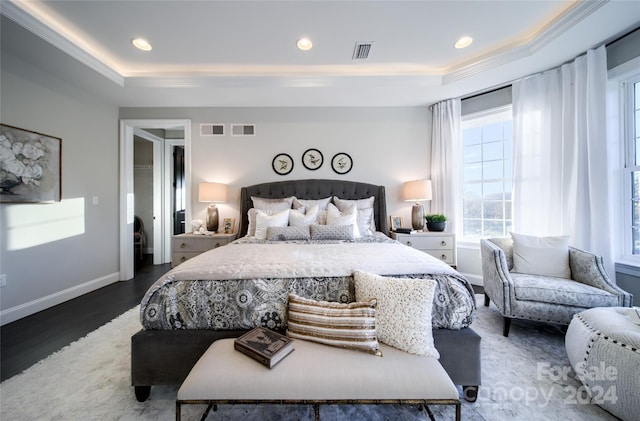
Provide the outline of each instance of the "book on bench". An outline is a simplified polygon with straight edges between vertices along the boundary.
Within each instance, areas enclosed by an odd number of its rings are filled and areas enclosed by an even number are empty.
[[[270,369],[294,350],[293,341],[291,338],[263,327],[257,327],[234,340],[234,348],[239,351],[258,361]]]

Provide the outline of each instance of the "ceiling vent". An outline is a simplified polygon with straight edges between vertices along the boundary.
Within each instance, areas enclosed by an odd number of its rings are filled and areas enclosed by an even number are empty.
[[[354,49],[353,56],[353,60],[362,60],[367,59],[370,53],[373,43],[374,42],[357,42]]]
[[[224,136],[224,124],[205,123],[200,125],[200,136]]]
[[[251,124],[232,124],[231,127],[231,135],[234,136],[254,136],[255,134],[255,125]]]

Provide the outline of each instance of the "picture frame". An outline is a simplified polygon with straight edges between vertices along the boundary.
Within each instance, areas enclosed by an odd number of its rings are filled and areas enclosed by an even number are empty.
[[[323,155],[318,149],[311,148],[305,151],[302,156],[302,162],[305,168],[309,170],[315,170],[319,169],[322,165],[324,160]]]
[[[331,161],[331,165],[334,172],[341,175],[348,173],[353,168],[353,162],[351,157],[348,153],[341,152],[334,155]]]
[[[57,137],[0,123],[0,155],[2,159],[2,172],[0,172],[0,203],[48,203],[61,201],[61,177],[62,139]]]
[[[397,216],[391,215],[390,218],[390,227],[391,231],[395,231],[399,228],[403,228],[403,219],[401,216]]]
[[[222,228],[223,226],[223,233],[226,234],[230,234],[234,233],[235,227],[235,218],[224,218]]]
[[[282,175],[287,175],[292,171],[294,166],[294,162],[291,156],[285,153],[278,153],[273,159],[272,164],[272,168],[277,174]]]

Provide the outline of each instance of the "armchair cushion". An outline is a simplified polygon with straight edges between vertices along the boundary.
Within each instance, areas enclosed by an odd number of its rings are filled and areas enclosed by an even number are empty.
[[[517,300],[532,301],[567,306],[583,307],[587,308],[596,307],[609,307],[618,305],[618,297],[606,291],[578,282],[567,279],[535,275],[512,273],[511,276],[515,285],[515,296]]]
[[[545,237],[538,237],[520,234],[511,233],[513,240],[513,246],[514,272],[571,279],[571,272],[569,264],[569,236]]]

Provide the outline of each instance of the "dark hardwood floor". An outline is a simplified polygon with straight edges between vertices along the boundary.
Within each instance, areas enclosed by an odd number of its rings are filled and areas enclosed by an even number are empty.
[[[170,264],[153,266],[150,255],[146,255],[143,261],[137,265],[134,280],[115,283],[48,309],[0,327],[0,374],[3,381],[23,371],[42,359],[105,324],[116,317],[139,304],[146,290],[163,274],[170,269]]]

